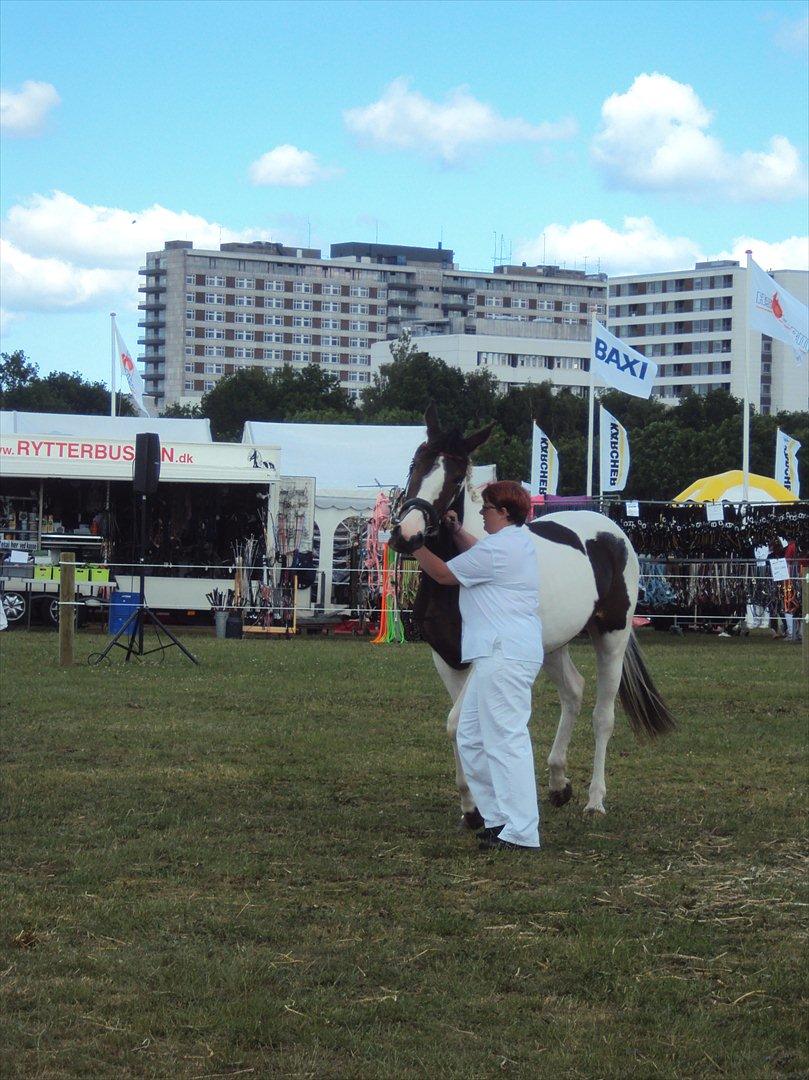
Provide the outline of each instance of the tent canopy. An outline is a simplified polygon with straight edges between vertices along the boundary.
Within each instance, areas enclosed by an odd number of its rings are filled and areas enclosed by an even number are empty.
[[[64,436],[122,439],[132,438],[139,433],[157,433],[161,439],[187,443],[212,443],[210,421],[206,418],[195,419],[126,417],[80,414],[63,414],[11,411],[1,411],[0,416],[0,434],[6,436],[18,434],[25,435]]]
[[[284,470],[290,474],[316,477],[317,489],[364,488],[389,488],[404,482],[408,468],[416,449],[425,440],[425,429],[422,425],[401,426],[387,425],[319,424],[247,421],[244,426],[242,442],[260,445],[279,445],[282,450]]]
[[[674,502],[720,502],[724,501],[738,503],[744,501],[743,474],[741,470],[731,470],[726,472],[699,479],[692,484],[674,498]],[[748,473],[748,501],[758,503],[789,502],[797,501],[795,495],[773,478]]]

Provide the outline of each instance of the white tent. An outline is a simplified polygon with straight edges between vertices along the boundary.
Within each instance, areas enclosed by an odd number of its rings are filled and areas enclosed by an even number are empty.
[[[76,436],[84,438],[91,434],[96,437],[120,439],[133,438],[136,434],[149,432],[158,434],[162,440],[170,440],[188,443],[212,443],[210,421],[206,418],[192,419],[172,418],[116,417],[102,415],[72,414],[2,411],[0,415],[0,434],[6,436],[16,434],[25,435]]]

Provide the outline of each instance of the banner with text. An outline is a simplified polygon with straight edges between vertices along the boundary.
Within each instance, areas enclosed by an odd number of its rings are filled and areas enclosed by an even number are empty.
[[[599,406],[600,462],[600,489],[602,494],[622,491],[625,487],[630,465],[630,455],[629,444],[626,430],[603,406]]]
[[[629,346],[625,344],[597,321],[593,319],[591,345],[591,362],[594,373],[610,386],[634,396],[649,398],[658,370],[657,364]]]
[[[800,498],[800,487],[798,470],[797,455],[801,448],[801,443],[778,428],[776,440],[775,467],[775,479],[798,498]]]
[[[545,433],[534,422],[533,429],[530,492],[532,496],[541,495],[553,495],[557,493],[559,462],[557,451]]]

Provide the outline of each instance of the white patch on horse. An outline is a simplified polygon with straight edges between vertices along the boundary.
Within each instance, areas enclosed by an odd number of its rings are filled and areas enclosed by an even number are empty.
[[[443,455],[439,455],[430,471],[424,476],[418,493],[419,497],[432,504],[436,501],[441,493],[445,479],[444,468],[445,464]],[[414,508],[409,511],[399,523],[402,537],[406,541],[412,540],[417,535],[424,532],[427,526],[427,522],[423,512]]]

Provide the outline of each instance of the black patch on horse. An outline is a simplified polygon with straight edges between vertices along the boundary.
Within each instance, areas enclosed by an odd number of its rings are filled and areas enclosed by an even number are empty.
[[[569,546],[585,555],[586,552],[581,540],[577,534],[570,529],[555,522],[540,519],[529,523],[528,529],[537,536],[548,541]]]
[[[459,586],[440,585],[422,571],[419,586],[413,609],[413,621],[418,628],[421,636],[444,661],[455,670],[465,670],[470,664],[461,662],[461,621],[459,605]],[[428,540],[426,546],[446,562],[458,553],[450,532],[442,525],[435,536]],[[461,492],[450,508],[457,512],[462,523],[463,517],[463,493]]]
[[[595,538],[586,541],[586,552],[592,566],[597,592],[597,598],[590,621],[600,633],[626,628],[630,603],[624,575],[628,554],[624,540],[609,533],[599,532]]]

